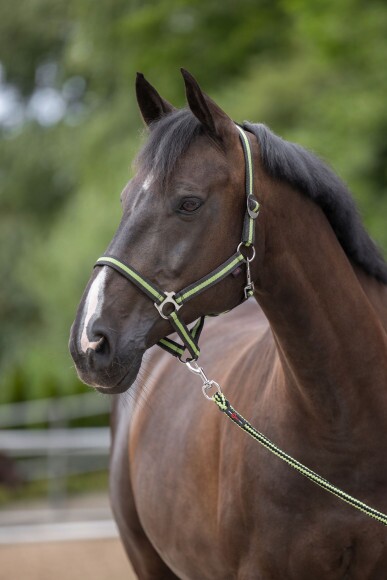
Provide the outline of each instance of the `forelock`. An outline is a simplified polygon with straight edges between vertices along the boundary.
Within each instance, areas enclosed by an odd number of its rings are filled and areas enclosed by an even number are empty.
[[[174,169],[178,161],[198,136],[206,134],[203,126],[200,122],[189,109],[185,108],[173,112],[163,117],[149,126],[149,136],[145,144],[135,159],[135,167],[147,174],[152,173],[153,178],[163,183],[167,181]]]

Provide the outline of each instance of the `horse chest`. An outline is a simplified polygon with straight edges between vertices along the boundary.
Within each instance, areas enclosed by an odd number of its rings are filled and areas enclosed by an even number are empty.
[[[272,470],[262,468],[255,487],[254,502],[250,503],[250,516],[246,522],[251,528],[256,548],[251,548],[250,555],[256,552],[264,569],[268,569],[264,578],[294,578],[300,580],[313,577],[330,580],[349,578],[359,580],[386,578],[387,554],[387,537],[386,528],[378,522],[357,511],[305,479],[285,465],[267,461],[261,465],[275,465]],[[385,485],[380,485],[371,490],[364,485],[362,492],[370,505],[385,509]],[[348,489],[350,482],[341,486]],[[246,502],[245,513],[249,514]]]
[[[171,569],[181,578],[192,580],[231,580],[235,578],[250,580],[309,580],[314,577],[323,580],[385,580],[387,565],[387,535],[383,526],[348,507],[307,482],[298,485],[299,476],[287,473],[277,478],[269,472],[257,482],[250,494],[245,493],[243,479],[226,478],[215,494],[209,483],[194,490],[188,476],[165,484],[159,476],[157,492],[144,489],[145,471],[141,476],[142,488],[136,495],[137,506],[148,537]]]
[[[190,411],[180,407],[178,427],[161,430],[162,418],[155,407],[152,416],[153,424],[159,425],[156,438],[150,424],[132,420],[132,446],[131,479],[136,507],[146,535],[169,568],[180,578],[191,580],[231,580],[235,578],[250,580],[309,580],[313,577],[323,580],[386,580],[387,550],[385,528],[319,488],[273,456],[240,431],[219,441],[216,431],[209,429],[210,421],[197,422]],[[385,510],[384,493],[385,486],[381,483],[378,489],[368,489],[360,482],[369,505]],[[321,465],[332,465],[332,459],[323,461],[315,454],[302,460],[313,466],[313,458]],[[376,473],[366,464],[367,481],[377,481]],[[301,448],[301,442],[287,441],[288,448]],[[337,482],[332,473],[323,473],[327,478]],[[285,446],[275,432],[271,437]],[[342,474],[343,465],[340,457],[338,474]],[[350,477],[346,483],[336,482],[346,490]]]
[[[285,489],[285,493],[276,493],[276,486],[273,482],[269,494],[261,487],[262,495],[255,498],[255,506],[250,504],[250,516],[246,520],[248,531],[245,535],[245,542],[249,547],[241,559],[240,566],[241,573],[237,578],[262,578],[266,580],[309,580],[314,577],[323,580],[385,580],[387,565],[387,534],[384,526],[343,504],[336,499],[321,494],[321,490],[306,487],[303,493],[295,493],[291,485]],[[238,529],[235,521],[229,529]],[[232,531],[227,541],[231,543]],[[374,503],[378,506],[378,497]]]
[[[254,577],[252,568],[258,569],[265,580],[279,580],[285,578],[289,580],[309,580],[314,577],[323,580],[382,580],[386,579],[387,549],[384,529],[380,530],[373,526],[362,525],[356,517],[353,522],[342,523],[337,517],[337,512],[305,515],[301,518],[282,518],[282,527],[270,530],[261,530],[255,535],[244,565],[251,575],[245,578]],[[273,529],[276,522],[271,523]]]

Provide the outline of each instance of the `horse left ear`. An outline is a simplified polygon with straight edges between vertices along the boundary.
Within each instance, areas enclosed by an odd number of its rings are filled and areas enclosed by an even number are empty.
[[[195,79],[189,72],[182,68],[181,71],[185,84],[188,104],[192,112],[205,127],[213,134],[220,138],[229,133],[230,128],[234,130],[234,123],[222,109],[208,96],[203,92]]]
[[[137,100],[143,119],[147,125],[158,120],[163,116],[176,110],[169,102],[162,98],[153,86],[147,81],[142,73],[137,73],[136,80],[136,92]]]

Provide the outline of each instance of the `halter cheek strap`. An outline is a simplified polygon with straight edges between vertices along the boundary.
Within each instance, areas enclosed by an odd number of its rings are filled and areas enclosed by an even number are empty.
[[[185,360],[197,360],[200,353],[198,342],[204,324],[205,316],[200,317],[190,330],[178,315],[178,311],[185,303],[219,282],[229,275],[242,263],[246,263],[246,284],[244,288],[244,300],[253,295],[254,289],[250,271],[250,263],[255,257],[254,241],[255,229],[255,221],[259,213],[259,203],[253,193],[253,168],[250,144],[244,130],[236,124],[244,152],[246,170],[245,174],[246,208],[241,241],[235,253],[218,267],[205,276],[176,293],[163,291],[151,281],[137,271],[114,256],[106,255],[98,259],[95,266],[108,266],[114,269],[136,286],[152,300],[161,317],[168,320],[181,339],[182,345],[167,337],[160,340],[157,344],[166,351],[182,360],[186,349],[189,353],[189,357]],[[242,247],[246,249],[252,248],[251,256],[247,256],[241,252]]]

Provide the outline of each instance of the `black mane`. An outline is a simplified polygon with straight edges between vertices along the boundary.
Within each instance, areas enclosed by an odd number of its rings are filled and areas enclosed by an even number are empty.
[[[350,260],[376,279],[387,284],[387,265],[379,250],[366,231],[361,221],[355,202],[346,186],[332,170],[313,154],[296,144],[286,141],[272,133],[265,125],[245,122],[243,127],[254,134],[259,142],[262,160],[264,167],[270,176],[276,179],[284,181],[301,191],[319,205],[325,214],[333,229],[337,238]]]
[[[288,183],[305,194],[321,207],[332,227],[340,243],[350,260],[382,283],[387,284],[387,266],[379,250],[371,239],[363,226],[355,203],[348,189],[332,170],[313,154],[296,144],[286,141],[272,133],[265,125],[245,122],[243,127],[256,136],[260,146],[262,161],[265,169],[271,177]],[[189,109],[179,109],[151,125],[149,137],[137,158],[136,163],[148,172],[152,171],[155,178],[165,183],[179,159],[198,136],[207,135],[203,127]]]

